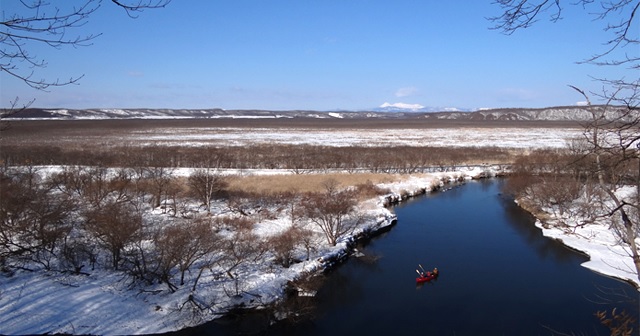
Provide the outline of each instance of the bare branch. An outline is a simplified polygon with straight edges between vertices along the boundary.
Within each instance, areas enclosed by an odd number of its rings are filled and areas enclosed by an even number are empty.
[[[634,0],[577,0],[569,5],[580,5],[584,8],[597,2],[600,8],[591,14],[594,16],[594,21],[602,21],[604,25],[603,30],[610,34],[610,38],[602,42],[606,49],[595,53],[591,56],[577,63],[585,63],[603,66],[604,65],[617,66],[624,65],[637,74],[640,69],[640,56],[637,51],[640,40],[638,25],[638,13],[640,9],[640,1]],[[490,29],[500,30],[509,36],[518,30],[528,28],[535,24],[543,13],[547,12],[551,22],[557,22],[561,17],[563,7],[560,0],[497,0],[493,3],[500,6],[502,14],[487,19],[496,24]]]
[[[591,106],[591,103],[589,98],[587,94],[582,90],[572,85],[567,85],[577,91],[581,94],[582,94],[585,99],[586,99],[588,107],[589,106]]]
[[[35,69],[47,67],[47,62],[30,52],[34,45],[44,45],[57,49],[67,46],[77,47],[90,46],[93,40],[100,36],[100,33],[77,34],[73,32],[82,28],[95,13],[101,8],[102,0],[85,0],[81,5],[63,9],[53,6],[44,0],[21,0],[22,10],[18,13],[8,14],[4,13],[0,23],[0,72],[5,72],[10,76],[18,79],[34,89],[45,90],[52,86],[63,86],[77,83],[84,75],[73,76],[66,80],[34,79]],[[122,0],[111,0],[112,3],[126,10],[128,15],[133,18],[133,12],[141,12],[145,9],[161,8],[166,6],[171,0],[134,0],[130,2]]]
[[[111,0],[114,4],[124,9],[131,18],[135,18],[138,16],[133,13],[140,12],[146,9],[154,9],[163,8],[172,0],[138,0],[137,3],[128,4],[124,1],[120,0]]]
[[[0,132],[7,131],[10,127],[10,123],[5,120],[7,118],[26,109],[34,103],[35,99],[29,101],[20,107],[18,103],[20,98],[16,97],[12,102],[11,100],[8,108],[0,109]],[[0,139],[2,139],[1,132],[0,134]]]
[[[637,15],[640,7],[640,1],[633,4],[633,0],[618,0],[617,2],[601,1],[602,11],[598,14],[597,19],[604,20],[610,15],[617,13],[621,13],[622,19],[616,23],[608,23],[604,30],[612,33],[614,36],[603,44],[609,46],[605,51],[596,54],[578,63],[592,63],[598,65],[611,65],[615,66],[625,64],[630,64],[631,68],[638,69],[640,60],[640,55],[638,55],[636,49],[636,55],[625,54],[625,57],[613,60],[602,60],[616,50],[624,48],[631,45],[638,45],[640,42],[637,29],[633,30],[632,27],[637,19]]]
[[[560,0],[539,0],[535,1],[525,0],[497,0],[493,3],[499,5],[502,9],[502,15],[488,18],[491,21],[497,23],[492,29],[500,30],[509,36],[518,30],[527,28],[533,25],[537,21],[540,14],[549,11],[553,11],[550,16],[550,21],[555,22],[561,19],[561,15],[562,9],[560,5]]]

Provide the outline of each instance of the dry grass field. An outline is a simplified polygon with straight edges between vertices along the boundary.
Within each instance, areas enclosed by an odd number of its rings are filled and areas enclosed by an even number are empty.
[[[362,173],[353,174],[335,173],[327,173],[325,174],[305,174],[297,175],[293,174],[285,175],[264,175],[234,176],[229,178],[229,190],[253,193],[262,195],[275,194],[294,191],[302,193],[313,192],[321,192],[325,190],[325,183],[329,180],[333,180],[337,182],[339,186],[353,186],[371,183],[375,184],[396,182],[405,178],[401,175],[395,174],[384,174]]]
[[[570,138],[579,136],[581,130],[575,123],[561,122],[481,121],[384,119],[314,119],[310,118],[278,119],[226,119],[112,120],[45,120],[11,121],[9,129],[3,131],[0,140],[0,152],[4,146],[31,148],[52,146],[69,150],[108,152],[110,148],[158,146],[191,147],[201,147],[205,146],[242,148],[251,146],[278,145],[292,146],[299,145],[324,146],[330,153],[340,147],[379,148],[402,146],[453,148],[471,148],[467,152],[478,152],[477,148],[487,147],[508,148],[512,156],[537,148],[556,148],[565,146]],[[261,195],[292,191],[301,192],[320,191],[328,178],[334,179],[342,186],[350,186],[368,183],[387,183],[405,178],[407,174],[375,173],[368,172],[343,174],[314,172],[314,174],[260,175],[241,175],[229,178],[229,190],[247,192]],[[466,164],[478,164],[492,160],[480,154],[465,157]],[[398,150],[385,150],[386,155],[401,154]],[[289,153],[295,157],[299,153]]]
[[[54,144],[68,148],[95,146],[103,148],[111,146],[145,146],[154,145],[177,146],[241,146],[261,144],[303,144],[333,146],[409,146],[474,147],[488,146],[518,148],[564,147],[568,139],[580,136],[581,128],[574,122],[479,121],[384,119],[314,119],[310,118],[288,119],[230,119],[187,119],[143,120],[139,119],[117,120],[53,120],[11,121],[9,129],[2,132],[1,140],[3,145],[49,145]]]

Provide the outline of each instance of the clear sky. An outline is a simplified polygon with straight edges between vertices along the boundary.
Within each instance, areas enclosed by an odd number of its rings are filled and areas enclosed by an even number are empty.
[[[45,92],[33,89],[1,72],[1,106],[6,106],[17,97],[23,103],[35,98],[33,106],[76,108],[182,108],[269,109],[358,110],[399,103],[436,107],[480,108],[497,107],[540,107],[575,104],[584,99],[566,85],[571,84],[586,90],[600,91],[602,86],[591,77],[619,78],[625,70],[575,63],[605,49],[601,44],[610,37],[603,32],[604,21],[593,21],[592,10],[567,4],[561,22],[551,23],[544,18],[537,25],[509,36],[488,28],[493,25],[487,18],[500,14],[500,8],[489,0],[227,0],[173,0],[166,8],[147,10],[134,19],[106,0],[84,26],[67,34],[103,33],[88,47],[54,49],[50,47],[29,45],[29,51],[48,62],[46,69],[35,69],[34,77],[52,80],[84,75],[77,85],[50,88]],[[6,17],[21,8],[18,0],[2,0],[2,13]],[[57,2],[63,12],[69,2]]]

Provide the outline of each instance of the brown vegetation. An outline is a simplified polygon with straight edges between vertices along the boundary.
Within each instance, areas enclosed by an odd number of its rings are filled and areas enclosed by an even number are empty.
[[[181,167],[198,168],[257,169],[285,169],[295,173],[324,172],[335,170],[350,172],[394,173],[403,174],[420,172],[427,169],[444,171],[455,165],[468,165],[489,163],[500,164],[512,162],[514,156],[512,150],[490,147],[477,148],[473,147],[467,148],[420,147],[404,146],[382,147],[335,147],[308,145],[258,145],[238,147],[189,147],[167,146],[124,147],[116,146],[74,148],[56,144],[42,145],[32,145],[27,143],[19,145],[3,145],[0,154],[0,163],[6,166],[27,165],[67,165],[109,167],[135,167],[174,168]],[[148,175],[157,173],[147,170]]]
[[[301,205],[304,216],[321,229],[325,236],[329,245],[335,246],[341,238],[353,232],[360,223],[359,219],[355,219],[351,218],[355,210],[357,203],[356,194],[354,190],[346,189],[339,189],[339,185],[336,180],[328,179],[323,184],[325,190],[321,193],[312,193],[303,198]]]
[[[404,177],[396,174],[368,173],[349,174],[347,173],[331,173],[317,174],[300,174],[268,175],[231,176],[228,180],[229,184],[228,190],[232,193],[244,192],[267,195],[271,194],[274,195],[293,191],[301,193],[318,192],[325,190],[324,182],[328,179],[333,179],[343,186],[353,186],[371,183],[375,184],[395,182],[400,180]]]

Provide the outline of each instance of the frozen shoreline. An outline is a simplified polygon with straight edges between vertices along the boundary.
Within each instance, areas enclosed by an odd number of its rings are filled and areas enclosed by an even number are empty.
[[[578,228],[575,233],[568,233],[558,228],[551,227],[547,228],[538,218],[535,224],[542,232],[545,237],[558,240],[568,247],[586,254],[591,259],[580,265],[597,273],[624,281],[630,284],[640,291],[640,282],[631,259],[623,247],[616,243],[616,237],[602,224],[595,224],[586,226],[582,228]]]

